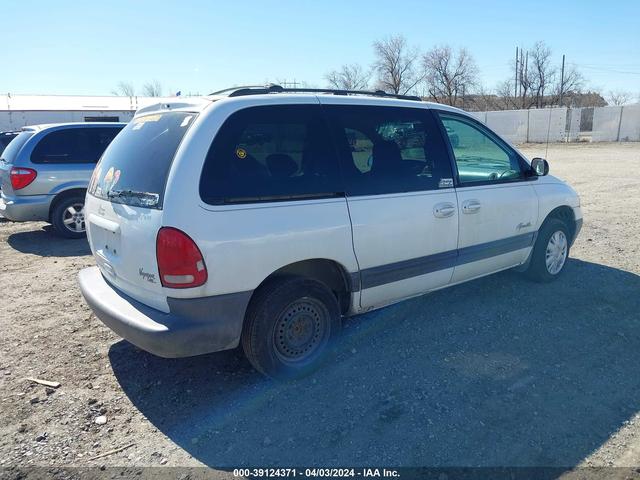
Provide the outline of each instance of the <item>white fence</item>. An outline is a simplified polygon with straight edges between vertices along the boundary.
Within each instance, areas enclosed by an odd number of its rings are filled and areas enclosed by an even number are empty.
[[[477,112],[472,112],[477,118],[486,124],[492,129],[513,143],[540,142],[565,142],[588,141],[598,142],[633,141],[640,141],[640,104],[635,105],[588,108],[558,108]]]

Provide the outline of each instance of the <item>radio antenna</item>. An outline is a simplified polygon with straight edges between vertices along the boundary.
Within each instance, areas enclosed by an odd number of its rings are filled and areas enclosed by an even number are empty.
[[[552,108],[550,107],[549,109],[548,126],[546,142],[545,159],[547,158],[548,154],[549,142],[550,132],[551,116]]]

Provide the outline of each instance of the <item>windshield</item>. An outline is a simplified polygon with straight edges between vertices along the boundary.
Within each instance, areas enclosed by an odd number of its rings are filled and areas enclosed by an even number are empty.
[[[32,131],[23,131],[11,141],[1,154],[1,158],[5,163],[12,164],[17,156],[20,150],[31,136],[35,133]]]
[[[161,208],[164,189],[171,163],[179,145],[188,128],[192,124],[196,114],[188,112],[168,112],[151,114],[134,118],[114,139],[104,153],[93,174],[89,187],[89,193],[93,196],[113,202],[150,208]]]

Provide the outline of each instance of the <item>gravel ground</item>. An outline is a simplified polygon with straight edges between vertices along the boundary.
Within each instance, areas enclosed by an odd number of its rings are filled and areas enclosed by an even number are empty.
[[[344,336],[325,367],[312,377],[286,384],[263,380],[237,350],[188,359],[166,360],[152,356],[119,339],[90,313],[75,282],[78,270],[93,263],[86,241],[60,240],[42,223],[15,224],[0,220],[0,452],[0,466],[214,466],[416,466],[640,466],[640,186],[640,144],[551,145],[547,155],[553,173],[570,182],[581,194],[585,223],[562,279],[551,285],[532,284],[513,272],[504,272],[347,320]],[[531,157],[545,154],[545,145],[525,145],[522,150]],[[36,377],[62,383],[54,390],[24,379]],[[123,451],[97,459],[93,457],[127,445]]]

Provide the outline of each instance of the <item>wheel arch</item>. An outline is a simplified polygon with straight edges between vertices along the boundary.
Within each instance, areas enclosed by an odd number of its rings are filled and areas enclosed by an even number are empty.
[[[78,187],[79,188],[70,188],[61,192],[57,193],[52,201],[50,206],[48,215],[49,221],[51,221],[53,212],[54,210],[60,202],[74,196],[80,196],[85,197],[87,189]]]
[[[541,224],[541,228],[547,220],[553,218],[558,219],[565,223],[569,231],[571,238],[569,239],[571,244],[575,240],[576,232],[576,225],[574,209],[567,205],[563,205],[555,208],[549,212],[545,218],[544,222]]]
[[[348,272],[344,266],[334,260],[323,258],[315,258],[296,262],[283,266],[272,273],[263,280],[254,291],[249,302],[255,297],[257,292],[267,283],[275,280],[280,277],[295,276],[313,279],[321,282],[331,289],[338,301],[342,315],[348,313],[351,302],[351,296],[355,291],[359,290],[356,279]]]

